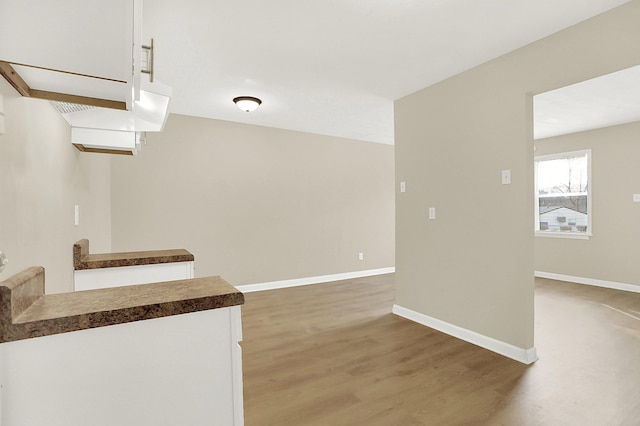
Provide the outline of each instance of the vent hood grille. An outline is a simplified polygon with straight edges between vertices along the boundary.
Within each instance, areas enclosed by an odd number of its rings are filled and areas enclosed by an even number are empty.
[[[94,106],[78,104],[65,102],[51,101],[51,103],[58,112],[62,114],[67,114],[76,112],[90,110],[98,108]]]

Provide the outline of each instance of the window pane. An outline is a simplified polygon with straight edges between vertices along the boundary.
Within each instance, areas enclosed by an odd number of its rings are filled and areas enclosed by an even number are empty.
[[[539,212],[540,230],[571,232],[586,232],[588,223],[587,210],[587,195],[582,196],[563,196],[539,198]]]
[[[538,161],[538,195],[562,193],[584,193],[588,191],[587,164],[587,154],[575,157],[561,158],[548,160]]]
[[[589,201],[588,174],[589,170],[588,151],[572,153],[566,153],[542,159],[536,159],[537,193],[538,214],[536,229],[541,231],[563,233],[590,233],[588,212],[589,208]]]

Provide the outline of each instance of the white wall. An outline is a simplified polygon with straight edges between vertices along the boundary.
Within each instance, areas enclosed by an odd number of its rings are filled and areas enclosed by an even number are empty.
[[[92,251],[109,251],[111,230],[110,215],[110,156],[81,153],[70,144],[70,127],[48,101],[20,97],[4,79],[0,77],[0,91],[4,99],[6,134],[0,136],[0,250],[5,253],[10,262],[0,277],[0,281],[31,266],[43,266],[46,271],[46,293],[73,291],[72,270],[72,244],[82,238],[90,238]],[[80,226],[74,226],[74,204],[80,204]]]
[[[640,1],[634,0],[624,5],[399,100],[395,104],[396,179],[407,182],[407,193],[397,193],[396,232],[396,304],[419,313],[523,349],[534,345],[534,281],[533,126],[532,95],[636,65],[640,62]],[[501,185],[501,172],[504,168],[512,171],[512,185]],[[427,220],[427,207],[437,207],[437,220]]]
[[[113,250],[121,251],[172,248],[184,248],[195,254],[195,276],[221,275],[234,286],[382,268],[394,266],[394,155],[393,146],[174,114],[168,118],[164,132],[148,134],[149,140],[138,156],[112,159],[112,190]],[[364,253],[364,261],[357,260],[360,252]]]
[[[640,192],[640,122],[627,124],[539,140],[536,141],[536,155],[543,155],[587,149],[591,149],[592,189],[592,214],[593,236],[587,240],[576,240],[542,237],[535,237],[535,270],[548,273],[634,285],[640,290],[640,275],[637,268],[640,252],[640,203],[634,203],[632,195]]]
[[[10,261],[0,280],[33,265],[45,266],[47,293],[72,291],[72,243],[82,238],[89,238],[92,253],[182,247],[196,254],[196,276],[221,275],[236,285],[310,277],[394,266],[394,229],[393,146],[184,116],[171,116],[164,133],[149,135],[149,143],[136,158],[78,152],[70,143],[70,127],[47,101],[20,97],[4,79],[0,79],[6,118],[6,134],[0,137],[0,245]],[[74,204],[80,204],[80,226],[73,226]],[[364,252],[364,261],[357,260],[360,252]]]

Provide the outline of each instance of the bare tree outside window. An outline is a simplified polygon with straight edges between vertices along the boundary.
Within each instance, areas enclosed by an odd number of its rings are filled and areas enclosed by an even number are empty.
[[[536,158],[536,167],[537,231],[586,234],[590,231],[589,206],[589,151],[584,151]]]

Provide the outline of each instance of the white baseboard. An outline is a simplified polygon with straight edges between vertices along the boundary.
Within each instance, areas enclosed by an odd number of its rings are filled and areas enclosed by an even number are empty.
[[[550,279],[594,286],[626,291],[640,293],[640,285],[629,284],[595,279],[551,273],[539,271],[534,271],[535,277],[545,278]]]
[[[538,359],[535,347],[524,349],[515,346],[478,333],[446,322],[412,310],[398,305],[394,305],[392,312],[397,315],[426,326],[432,328],[473,344],[510,358],[525,364],[530,364],[534,362]]]
[[[364,277],[385,274],[395,272],[395,267],[387,267],[389,268],[384,268],[351,272],[311,277],[261,283],[235,286],[238,290],[244,293],[300,286],[336,281]]]

